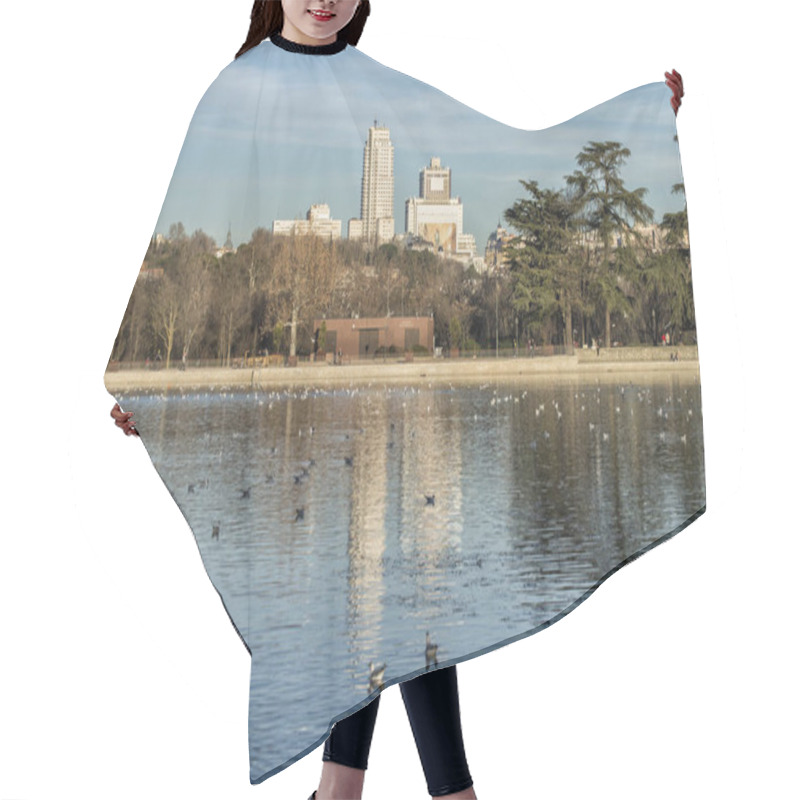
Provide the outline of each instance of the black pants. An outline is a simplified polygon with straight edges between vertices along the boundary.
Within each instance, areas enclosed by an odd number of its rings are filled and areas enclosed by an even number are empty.
[[[436,797],[467,789],[473,785],[466,759],[461,728],[456,670],[455,665],[426,673],[410,681],[401,683],[400,688],[419,754],[430,795]],[[324,748],[323,761],[330,761],[366,771],[369,752],[380,699],[379,695],[370,704],[335,724]]]

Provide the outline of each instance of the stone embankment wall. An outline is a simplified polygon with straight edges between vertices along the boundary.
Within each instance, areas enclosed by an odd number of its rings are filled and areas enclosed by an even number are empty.
[[[579,363],[608,361],[613,362],[669,361],[677,354],[679,361],[696,361],[698,357],[698,350],[697,346],[682,345],[677,346],[626,347],[608,348],[601,348],[599,357],[594,349],[576,349],[575,354]]]

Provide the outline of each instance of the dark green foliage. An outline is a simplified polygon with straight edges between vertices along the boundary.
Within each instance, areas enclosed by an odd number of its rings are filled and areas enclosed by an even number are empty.
[[[554,319],[564,343],[569,342],[569,334],[564,330],[571,300],[578,292],[577,271],[572,269],[569,256],[575,237],[575,209],[563,192],[540,188],[536,181],[520,181],[531,196],[517,201],[505,214],[505,220],[520,234],[508,250],[508,262],[512,285],[512,305],[522,321],[524,330],[540,329],[546,320]]]
[[[169,235],[151,240],[114,346],[112,360],[169,364],[173,359],[228,364],[247,356],[307,354],[314,348],[326,350],[326,327],[314,330],[314,319],[398,316],[433,316],[436,343],[449,350],[491,352],[516,348],[523,355],[532,346],[557,345],[568,353],[574,342],[590,344],[592,340],[657,343],[666,330],[674,341],[694,326],[686,210],[665,214],[661,225],[640,233],[654,214],[644,201],[646,188],[626,189],[621,172],[631,153],[618,142],[589,142],[576,157],[578,168],[560,189],[543,188],[534,180],[520,180],[527,194],[503,213],[516,236],[505,248],[506,267],[489,274],[444,258],[417,243],[387,243],[371,249],[358,242],[303,236],[277,236],[260,227],[234,252],[218,251],[215,242],[200,230],[188,235],[180,221],[170,226]],[[425,347],[414,346],[414,354],[427,355]]]
[[[631,155],[619,142],[589,142],[576,157],[579,169],[567,177],[561,190],[542,189],[536,181],[520,181],[529,194],[507,210],[504,217],[518,235],[506,248],[512,292],[512,306],[521,319],[522,345],[527,334],[537,343],[571,345],[573,338],[586,345],[598,340],[609,343],[660,342],[663,333],[670,330],[672,342],[680,339],[681,331],[694,325],[686,211],[665,214],[659,236],[654,226],[647,227],[653,220],[653,210],[644,202],[646,188],[627,189],[620,171]],[[682,185],[675,185],[673,192],[682,191]]]

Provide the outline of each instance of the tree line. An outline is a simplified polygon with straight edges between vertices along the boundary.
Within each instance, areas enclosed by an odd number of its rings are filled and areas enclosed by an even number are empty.
[[[614,141],[589,142],[576,157],[578,169],[566,177],[561,189],[542,189],[536,181],[521,181],[529,196],[516,202],[505,213],[505,221],[519,234],[505,250],[512,287],[512,303],[526,330],[538,332],[540,340],[583,346],[595,341],[610,345],[618,341],[628,344],[660,343],[664,336],[674,343],[692,334],[695,328],[686,206],[679,212],[665,214],[659,225],[653,225],[654,211],[645,201],[646,188],[627,189],[620,172],[630,155],[629,149]],[[673,193],[683,195],[683,183],[672,186]]]
[[[181,223],[172,224],[167,236],[151,240],[112,352],[112,362],[160,361],[168,368],[176,359],[216,361],[224,366],[248,354],[306,355],[319,348],[319,332],[314,329],[314,319],[396,316],[433,316],[437,344],[462,351],[487,350],[531,340],[539,344],[581,345],[593,341],[657,344],[666,330],[674,342],[694,327],[686,211],[663,215],[658,239],[642,235],[641,226],[652,221],[654,212],[644,203],[645,188],[627,190],[619,172],[631,153],[617,142],[589,142],[577,157],[578,167],[561,189],[542,189],[536,181],[520,181],[527,194],[503,214],[514,235],[503,247],[504,267],[483,273],[423,248],[387,243],[378,246],[311,235],[278,236],[260,227],[236,251],[219,253],[215,241],[200,229],[189,235]]]

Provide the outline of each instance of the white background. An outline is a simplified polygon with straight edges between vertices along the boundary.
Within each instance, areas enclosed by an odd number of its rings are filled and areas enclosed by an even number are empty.
[[[582,2],[377,0],[360,48],[380,61],[425,80],[491,116],[527,129],[553,125],[675,67],[685,75],[686,97],[678,119],[692,239],[706,440],[708,513],[679,536],[617,574],[580,608],[549,630],[458,667],[466,748],[479,798],[797,798],[797,554],[797,350],[794,313],[797,306],[795,94],[789,82],[790,22],[778,2]],[[246,37],[251,0],[145,0],[5,3],[2,13],[2,185],[3,499],[0,571],[0,800],[307,798],[318,782],[321,749],[256,788],[248,784],[247,724],[249,660],[204,572],[193,538],[141,446],[114,428],[101,376],[196,103]],[[364,800],[428,796],[397,686],[382,695]]]

